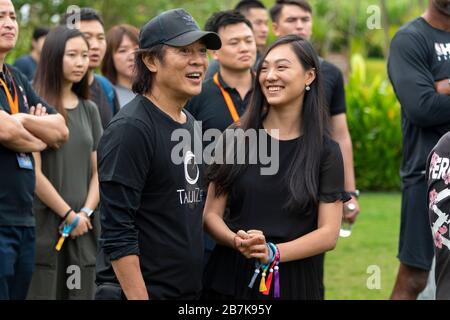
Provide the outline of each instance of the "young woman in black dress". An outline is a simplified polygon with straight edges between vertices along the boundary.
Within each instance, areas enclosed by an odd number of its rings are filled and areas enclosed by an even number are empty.
[[[205,270],[204,295],[205,299],[321,299],[320,261],[317,256],[334,248],[337,242],[342,215],[343,202],[351,198],[344,192],[344,169],[339,145],[329,138],[326,110],[324,103],[319,60],[317,55],[309,42],[297,36],[286,36],[276,41],[268,50],[258,66],[253,96],[239,127],[244,130],[264,130],[267,139],[259,139],[258,148],[263,142],[270,151],[274,141],[279,144],[279,171],[273,175],[261,175],[262,164],[229,165],[214,164],[210,167],[208,178],[210,182],[204,215],[206,229],[218,243]],[[224,216],[225,207],[229,207],[229,213]],[[273,132],[274,128],[278,130],[278,138]]]

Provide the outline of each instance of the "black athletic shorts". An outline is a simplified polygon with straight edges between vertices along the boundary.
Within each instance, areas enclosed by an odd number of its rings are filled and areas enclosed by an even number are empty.
[[[427,201],[427,184],[425,179],[418,183],[408,186],[404,186],[402,195],[401,222],[398,259],[405,265],[429,271],[431,268],[434,251],[432,235],[428,214]]]

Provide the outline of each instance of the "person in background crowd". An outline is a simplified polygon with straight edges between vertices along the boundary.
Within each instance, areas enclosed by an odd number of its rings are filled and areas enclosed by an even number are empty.
[[[398,99],[402,108],[403,158],[400,172],[402,180],[402,199],[401,222],[398,257],[401,262],[391,299],[416,299],[426,286],[434,255],[432,235],[427,214],[427,183],[425,173],[427,156],[443,135],[450,130],[450,4],[449,0],[429,0],[428,9],[424,14],[405,25],[397,32],[392,41],[388,63],[388,73]],[[436,261],[436,277],[442,277],[442,264],[445,259],[443,254],[443,260]],[[440,253],[448,249],[443,248]]]
[[[205,81],[203,85],[201,94],[192,98],[187,107],[196,120],[201,121],[203,131],[214,128],[223,131],[233,123],[239,121],[247,106],[252,91],[253,81],[253,74],[252,67],[256,58],[256,45],[251,23],[240,13],[233,11],[222,11],[212,15],[206,23],[205,30],[219,34],[222,44],[220,50],[212,51],[215,60],[219,62],[220,69],[213,78]],[[231,102],[226,98],[230,96]]]
[[[105,77],[95,73],[95,70],[101,66],[107,47],[103,20],[100,14],[95,10],[91,8],[81,8],[79,16],[80,20],[79,25],[72,26],[69,24],[73,23],[71,15],[64,15],[60,23],[69,27],[79,27],[80,31],[84,34],[89,43],[89,64],[88,77],[90,89],[90,98],[98,107],[100,114],[103,128],[105,128],[120,108],[116,92],[110,81]]]
[[[135,52],[138,48],[139,34],[139,30],[131,25],[122,24],[111,28],[106,35],[107,47],[105,56],[102,67],[102,74],[113,84],[116,91],[120,106],[122,107],[133,99],[135,95],[132,91],[132,87],[135,64]]]
[[[35,166],[31,152],[38,152],[48,148],[58,148],[67,140],[69,133],[63,117],[36,95],[27,78],[15,68],[4,63],[6,55],[15,48],[19,32],[15,9],[11,0],[0,0],[0,155],[0,300],[22,300],[26,298],[35,263],[35,220],[32,207],[35,185]]]
[[[47,34],[49,33],[50,29],[45,27],[37,27],[34,31],[32,37],[32,49],[31,54],[20,57],[14,62],[14,66],[18,69],[27,77],[30,82],[32,82],[34,77],[37,65],[40,59],[41,55],[42,48]]]
[[[59,113],[64,115],[70,131],[69,139],[63,147],[58,150],[47,150],[34,154],[36,165],[36,196],[33,208],[36,216],[37,226],[36,268],[28,295],[29,299],[61,300],[72,299],[93,299],[95,287],[95,265],[99,227],[99,217],[93,213],[99,203],[99,191],[97,169],[96,148],[102,132],[100,118],[97,107],[88,99],[89,91],[87,74],[89,63],[89,49],[87,41],[79,30],[60,26],[49,32],[42,51],[47,58],[39,63],[34,86],[39,94],[55,106]],[[55,244],[59,237],[59,227],[61,223],[65,226],[75,226],[70,234],[73,238],[65,241],[60,251],[55,250]],[[75,290],[67,285],[68,278],[71,274],[67,272],[70,266],[78,266],[81,277],[79,285]]]
[[[213,51],[214,58],[219,62],[220,69],[213,78],[205,81],[203,85],[201,94],[192,98],[187,107],[196,120],[202,122],[202,128],[203,132],[209,129],[216,129],[223,131],[233,123],[237,122],[247,107],[252,90],[253,80],[252,68],[256,58],[256,45],[251,23],[242,15],[235,11],[224,11],[213,14],[206,23],[205,30],[219,34],[222,44],[221,50]],[[205,233],[205,261],[207,261],[215,243],[209,236]]]
[[[262,2],[258,0],[241,0],[236,6],[234,10],[242,14],[247,20],[251,22],[252,28],[254,35],[257,48],[257,53],[255,62],[252,69],[256,69],[256,68],[261,56],[264,52],[266,47],[269,28],[269,23],[268,12],[266,8]],[[205,75],[206,80],[212,79],[215,74],[219,71],[219,63],[216,59],[210,60],[210,63],[207,72],[206,77]]]
[[[257,47],[257,58],[256,62],[258,62],[260,57],[264,53],[266,48],[269,31],[269,14],[266,8],[262,2],[258,0],[242,0],[235,6],[235,10],[239,12],[251,22],[254,34]]]

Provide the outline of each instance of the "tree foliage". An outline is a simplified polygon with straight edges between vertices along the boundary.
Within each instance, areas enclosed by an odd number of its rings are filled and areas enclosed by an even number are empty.
[[[426,7],[427,0],[398,0],[394,1],[380,0],[310,0],[314,10],[314,43],[322,55],[326,55],[330,51],[343,52],[350,56],[354,53],[361,53],[366,56],[385,56],[390,39],[401,25],[423,12]],[[53,25],[57,20],[59,15],[63,14],[69,6],[75,4],[80,7],[89,6],[99,10],[103,15],[107,29],[116,24],[127,23],[140,27],[152,17],[163,11],[181,6],[191,13],[202,27],[207,19],[214,11],[229,9],[235,6],[238,0],[152,0],[148,1],[136,0],[76,0],[42,0],[38,1],[14,0],[16,10],[29,14],[22,15],[21,22],[21,28],[22,36],[15,54],[20,54],[28,50],[31,31],[34,26],[45,25]],[[368,12],[369,6],[375,6],[381,11],[381,28],[372,30],[368,28],[367,21],[370,16]],[[269,9],[273,4],[275,0],[262,0]]]

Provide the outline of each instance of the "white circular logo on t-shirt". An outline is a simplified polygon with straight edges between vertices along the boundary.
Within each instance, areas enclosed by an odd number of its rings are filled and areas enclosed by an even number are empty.
[[[189,184],[194,185],[196,184],[199,178],[199,170],[198,166],[195,161],[195,155],[190,151],[188,151],[185,156],[184,161],[184,168],[185,176],[186,180]],[[192,175],[195,175],[195,178],[192,178]]]

